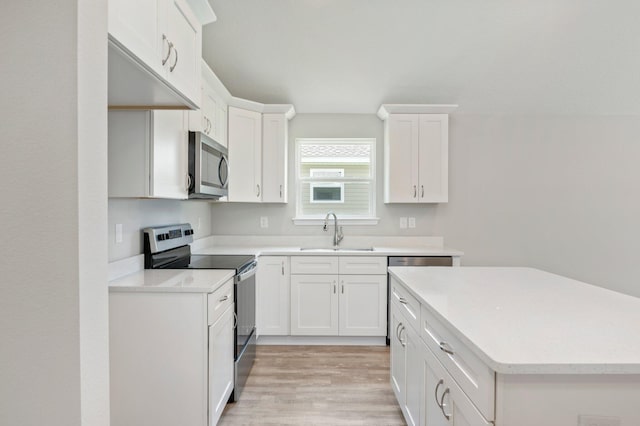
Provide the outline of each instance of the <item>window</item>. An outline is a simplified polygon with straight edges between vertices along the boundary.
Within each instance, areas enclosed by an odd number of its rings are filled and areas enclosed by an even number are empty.
[[[344,203],[344,183],[332,182],[310,182],[310,203]],[[340,178],[344,177],[344,169],[310,169],[310,177],[327,179],[332,178]]]
[[[308,224],[323,220],[329,211],[334,211],[341,221],[366,224],[377,223],[375,215],[375,139],[296,139],[296,157],[297,215],[293,222],[297,224]]]

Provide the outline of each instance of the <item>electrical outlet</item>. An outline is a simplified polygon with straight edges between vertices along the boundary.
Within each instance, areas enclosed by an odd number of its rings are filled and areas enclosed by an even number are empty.
[[[117,243],[118,244],[123,242],[123,225],[121,224],[115,224],[115,243]]]
[[[415,217],[409,217],[408,220],[408,227],[411,228],[416,228],[416,221]]]
[[[407,227],[407,218],[405,217],[400,217],[400,228],[402,229],[406,229]]]
[[[269,225],[268,221],[268,217],[263,216],[261,217],[260,218],[260,227],[263,228],[268,228]]]
[[[578,415],[578,426],[621,426],[621,420],[617,417],[602,416],[582,415]]]

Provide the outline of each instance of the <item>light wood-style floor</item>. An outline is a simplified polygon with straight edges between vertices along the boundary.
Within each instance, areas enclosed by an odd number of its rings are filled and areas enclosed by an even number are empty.
[[[224,425],[406,425],[390,385],[389,374],[389,347],[351,346],[258,346],[256,361],[239,402],[227,405],[219,424]]]

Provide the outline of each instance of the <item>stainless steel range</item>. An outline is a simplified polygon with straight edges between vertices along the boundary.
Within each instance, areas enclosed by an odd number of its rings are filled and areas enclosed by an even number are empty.
[[[255,308],[256,304],[255,293],[255,275],[257,262],[254,255],[195,255],[191,254],[190,244],[193,240],[193,231],[190,224],[176,224],[178,225],[144,228],[144,238],[145,269],[223,269],[236,270],[234,296],[236,321],[235,334],[235,378],[234,389],[229,401],[237,401],[243,389],[255,359],[255,346],[256,342],[255,323]]]

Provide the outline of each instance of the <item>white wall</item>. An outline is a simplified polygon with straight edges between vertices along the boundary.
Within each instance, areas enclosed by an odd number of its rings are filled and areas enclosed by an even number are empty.
[[[447,244],[465,251],[463,263],[469,265],[519,265],[536,267],[630,294],[640,296],[640,262],[636,259],[640,249],[640,199],[638,195],[640,187],[640,143],[640,116],[532,117],[454,115],[451,132],[450,159],[450,202],[439,207],[434,219],[436,233],[443,235]]]
[[[463,265],[519,265],[536,267],[627,293],[640,296],[640,263],[635,259],[640,250],[640,200],[638,196],[640,146],[637,142],[640,131],[640,119],[636,116],[551,117],[452,114],[450,140],[450,201],[446,204],[414,206],[406,205],[384,205],[379,197],[376,208],[381,222],[376,226],[345,227],[346,235],[429,235],[444,236],[446,245],[464,251]],[[323,235],[320,227],[294,226],[290,220],[295,214],[294,176],[290,173],[289,205],[231,204],[212,204],[212,234],[303,235]],[[298,114],[290,123],[290,171],[294,170],[294,142],[296,137],[375,137],[378,141],[378,194],[382,195],[382,122],[374,115],[346,115]],[[417,229],[399,230],[398,219],[401,215],[417,217]],[[268,216],[270,227],[264,230],[259,227],[259,216]]]
[[[0,302],[0,425],[88,425],[105,426],[109,424],[108,377],[106,199],[106,1],[66,0],[53,2],[4,2],[0,17],[0,55],[3,59],[0,98],[0,183],[0,220],[3,224],[3,243],[0,247],[2,280]]]
[[[110,262],[143,253],[143,238],[141,230],[145,227],[167,225],[186,222],[190,223],[194,229],[194,238],[198,239],[211,235],[211,210],[209,202],[196,200],[181,201],[177,200],[129,199],[112,199],[108,200],[108,230],[109,252],[108,257]],[[123,224],[123,243],[115,243],[115,224]]]

